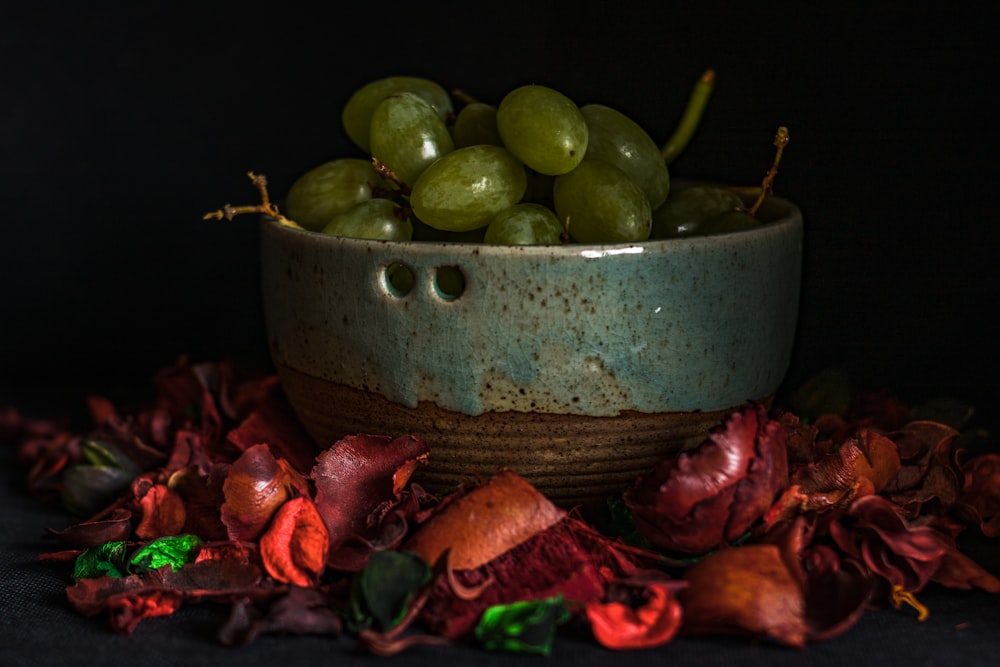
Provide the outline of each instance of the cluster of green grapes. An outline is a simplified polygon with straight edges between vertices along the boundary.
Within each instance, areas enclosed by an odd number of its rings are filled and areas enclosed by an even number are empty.
[[[496,106],[450,93],[437,83],[421,77],[395,76],[373,81],[354,92],[342,110],[343,127],[350,140],[371,159],[356,157],[337,158],[311,169],[296,180],[283,201],[284,216],[305,229],[339,236],[391,240],[446,240],[500,244],[616,243],[732,231],[758,224],[737,192],[720,187],[700,186],[671,191],[666,145],[661,149],[639,124],[615,109],[597,103],[580,106],[560,92],[542,85],[525,85],[509,91]]]

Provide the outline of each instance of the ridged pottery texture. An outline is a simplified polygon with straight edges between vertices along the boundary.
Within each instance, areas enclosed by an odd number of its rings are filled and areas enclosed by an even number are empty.
[[[618,245],[506,246],[373,241],[325,236],[288,227],[268,218],[262,221],[262,273],[264,309],[273,360],[293,408],[322,447],[349,433],[420,436],[430,445],[430,460],[413,478],[433,492],[444,493],[458,484],[508,468],[517,471],[560,505],[599,501],[622,490],[657,461],[697,442],[732,409],[750,400],[769,400],[787,372],[796,327],[802,254],[801,212],[791,203],[774,198],[762,213],[769,222],[753,230],[713,236]]]

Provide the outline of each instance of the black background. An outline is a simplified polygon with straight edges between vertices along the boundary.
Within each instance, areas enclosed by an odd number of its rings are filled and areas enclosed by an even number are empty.
[[[799,340],[790,377],[803,376],[825,366],[843,366],[864,386],[892,388],[913,399],[951,392],[983,406],[996,402],[996,217],[992,37],[985,17],[961,4],[850,3],[808,10],[778,3],[561,2],[455,3],[355,4],[327,14],[289,2],[256,9],[252,3],[144,3],[104,11],[76,6],[5,10],[0,47],[5,68],[0,179],[5,219],[0,237],[0,401],[74,401],[89,391],[112,393],[148,383],[151,374],[183,353],[209,361],[229,355],[260,366],[268,363],[259,304],[256,223],[250,216],[230,223],[201,221],[201,215],[226,203],[256,202],[246,171],[265,173],[276,198],[306,169],[328,159],[357,154],[341,130],[339,111],[351,92],[368,80],[395,73],[422,74],[491,102],[523,82],[551,84],[579,102],[608,103],[634,116],[658,142],[669,136],[694,81],[709,67],[717,72],[717,88],[696,140],[672,166],[673,176],[756,184],[771,161],[773,132],[784,124],[792,134],[775,189],[804,209],[807,231]]]
[[[807,226],[799,336],[788,381],[793,383],[826,366],[844,367],[863,387],[891,388],[912,401],[948,393],[974,402],[981,417],[996,414],[997,197],[995,168],[994,39],[988,18],[964,3],[839,3],[804,9],[792,3],[549,2],[438,2],[339,4],[323,10],[296,3],[124,3],[115,10],[40,3],[2,10],[0,121],[0,405],[12,403],[41,414],[71,410],[91,391],[117,398],[147,387],[153,373],[185,353],[198,361],[230,357],[263,369],[268,363],[259,299],[256,221],[206,222],[200,216],[225,204],[257,201],[245,172],[265,172],[277,197],[311,165],[356,153],[340,127],[340,110],[350,93],[368,80],[392,74],[420,74],[492,102],[524,82],[549,84],[580,102],[605,102],[633,116],[660,142],[670,134],[694,81],[709,67],[717,72],[717,87],[698,136],[672,169],[673,176],[757,184],[771,161],[774,130],[785,124],[792,135],[775,188],[802,208]]]

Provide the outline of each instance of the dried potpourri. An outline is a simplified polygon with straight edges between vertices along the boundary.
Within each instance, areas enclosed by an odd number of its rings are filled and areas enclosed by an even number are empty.
[[[101,501],[103,506],[52,537],[65,547],[41,557],[67,569],[67,600],[81,615],[107,614],[112,630],[126,634],[145,621],[205,600],[229,605],[230,614],[217,633],[223,645],[246,644],[265,634],[353,635],[370,652],[389,656],[416,645],[476,642],[485,649],[548,655],[562,626],[588,627],[596,643],[613,650],[646,649],[692,634],[745,635],[795,647],[843,634],[870,608],[908,605],[922,618],[929,612],[917,597],[930,584],[1000,593],[1000,578],[958,550],[955,538],[965,529],[996,538],[1000,503],[1000,453],[969,444],[963,429],[972,409],[951,401],[912,408],[890,394],[855,391],[838,373],[820,374],[788,403],[801,413],[749,403],[707,433],[703,444],[652,468],[599,516],[557,508],[518,474],[506,470],[437,499],[410,481],[413,473],[432,453],[419,437],[356,434],[319,450],[297,421],[274,377],[243,377],[232,365],[181,361],[155,375],[156,400],[126,413],[98,396],[88,401],[94,427],[83,435],[58,422],[27,419],[11,408],[0,412],[0,438],[17,441],[30,492],[80,513]]]

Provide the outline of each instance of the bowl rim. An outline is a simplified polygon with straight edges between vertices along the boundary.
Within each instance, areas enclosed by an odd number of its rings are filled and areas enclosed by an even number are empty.
[[[599,257],[622,254],[729,246],[748,238],[767,238],[774,235],[783,235],[803,227],[802,211],[793,201],[769,194],[764,203],[774,211],[761,225],[753,228],[715,234],[599,244],[571,242],[556,244],[510,245],[474,242],[410,240],[402,241],[371,239],[329,235],[285,224],[276,218],[265,214],[261,216],[262,225],[268,232],[307,237],[317,243],[348,248],[354,247],[360,249],[376,247],[411,255],[446,251],[458,255],[507,256],[512,254]]]

